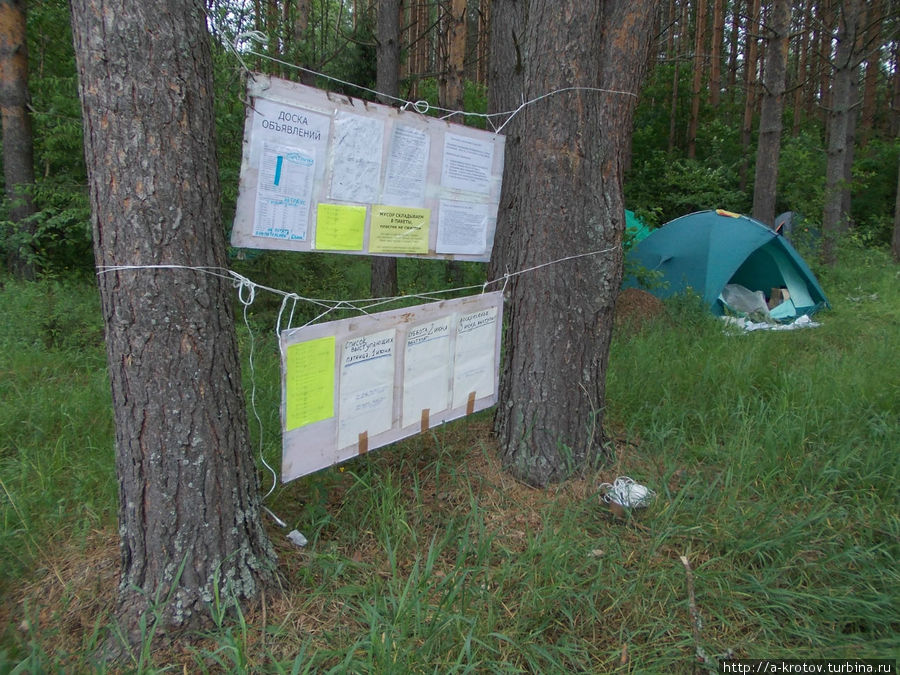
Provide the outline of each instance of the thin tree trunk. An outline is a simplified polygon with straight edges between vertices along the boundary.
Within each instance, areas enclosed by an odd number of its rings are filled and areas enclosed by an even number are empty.
[[[216,596],[226,603],[253,599],[273,576],[274,553],[259,519],[258,480],[249,442],[232,310],[233,292],[229,280],[187,269],[113,269],[98,276],[106,333],[107,353],[115,418],[122,570],[116,613],[128,644],[140,643],[142,616],[161,633],[202,625],[209,617],[209,605]],[[99,267],[173,265],[221,269],[227,265],[221,218],[214,131],[210,45],[203,5],[189,0],[169,0],[162,5],[133,0],[72,0],[72,21],[82,104],[96,262]]]
[[[706,65],[706,0],[695,0],[696,4],[695,37],[694,43],[693,72],[691,98],[691,109],[688,133],[688,145],[687,152],[688,158],[692,159],[696,158],[696,140],[699,124],[700,104],[703,76]]]
[[[808,84],[811,80],[809,73],[809,54],[812,31],[811,26],[811,0],[802,0],[800,4],[802,8],[802,26],[798,36],[799,44],[799,53],[793,85],[794,89],[793,102],[793,121],[791,134],[795,137],[799,136],[804,109],[805,94]]]
[[[766,31],[767,46],[756,162],[752,213],[753,217],[769,226],[774,227],[778,172],[781,143],[782,121],[791,13],[791,0],[773,0],[771,18]]]
[[[860,124],[860,146],[865,147],[875,127],[875,122],[877,87],[881,68],[881,49],[874,49],[866,60],[862,110]],[[867,16],[866,24],[871,26],[871,33],[870,44],[881,45],[881,29],[883,21],[883,0],[871,0],[866,10]]]
[[[451,110],[464,110],[464,90],[465,24],[466,4],[465,0],[451,0],[449,10],[445,18],[445,61],[441,77],[442,85],[439,90],[439,106]],[[461,284],[463,274],[462,263],[452,260],[447,262],[447,279],[453,286]],[[464,123],[464,117],[456,117],[454,121]]]
[[[490,51],[489,47],[490,43],[491,0],[480,0],[478,31],[477,39],[478,43],[477,82],[482,85],[487,86],[488,76]]]
[[[677,145],[678,115],[680,83],[680,66],[677,53],[683,43],[688,24],[689,13],[689,4],[685,2],[682,6],[682,11],[679,34],[679,39],[675,47],[676,56],[674,56],[672,89],[670,107],[669,133],[668,140],[668,152],[672,153],[675,149]]]
[[[377,35],[376,58],[376,90],[386,95],[380,98],[383,104],[392,104],[399,95],[400,43],[401,0],[379,0],[376,30]],[[398,293],[398,283],[397,260],[393,257],[371,256],[371,269],[370,290],[373,297],[395,297]]]
[[[492,277],[574,255],[601,252],[544,268],[509,280],[507,336],[496,425],[503,465],[520,479],[538,486],[562,480],[606,457],[602,428],[605,382],[614,305],[622,274],[621,242],[624,229],[622,150],[627,141],[655,17],[653,0],[598,4],[572,0],[494,1],[492,40],[491,110],[502,111],[517,108],[523,95],[526,100],[567,87],[601,88],[629,94],[581,90],[566,92],[564,102],[536,104],[522,111],[507,124],[506,164],[491,271]]]
[[[752,130],[753,118],[756,107],[757,65],[758,39],[760,24],[760,0],[752,0],[750,14],[747,19],[744,81],[745,85],[745,97],[744,110],[741,131],[741,140],[742,160],[739,171],[739,190],[744,191],[747,185],[750,159],[749,155],[752,138]]]
[[[893,222],[892,253],[894,261],[900,264],[900,162],[898,162],[898,179],[895,197],[895,205]]]
[[[728,90],[731,94],[731,100],[733,101],[736,94],[738,78],[738,57],[740,53],[741,15],[742,8],[745,7],[748,0],[734,0],[732,11],[732,18],[729,45],[728,72]]]
[[[836,262],[835,246],[837,237],[848,228],[848,214],[845,210],[845,192],[850,189],[847,173],[848,163],[852,163],[852,134],[851,124],[853,120],[851,109],[854,104],[854,79],[857,69],[854,52],[858,33],[861,9],[861,0],[844,0],[840,12],[835,63],[831,93],[831,108],[829,116],[825,200],[823,219],[823,259],[830,264]]]
[[[722,47],[724,38],[724,0],[714,0],[713,9],[713,32],[711,38],[710,71],[709,80],[709,103],[714,108],[719,107],[721,92]]]
[[[28,84],[28,66],[26,32],[26,10],[24,0],[1,0],[0,5],[0,110],[2,114],[3,158],[5,191],[9,206],[9,220],[15,224],[16,231],[8,244],[7,267],[14,276],[25,279],[34,279],[35,268],[30,254],[35,227],[28,218],[35,212],[32,195],[34,182],[33,141],[30,116],[27,107],[29,99]]]
[[[888,128],[892,137],[900,136],[900,41],[894,43],[892,51],[892,69],[893,75],[891,85],[891,94],[890,117]]]
[[[313,41],[309,32],[310,0],[294,0],[295,7],[294,14],[294,20],[292,28],[294,58],[296,63],[305,69],[300,71],[300,82],[309,86],[313,86],[316,77],[310,71],[314,65],[309,55]]]

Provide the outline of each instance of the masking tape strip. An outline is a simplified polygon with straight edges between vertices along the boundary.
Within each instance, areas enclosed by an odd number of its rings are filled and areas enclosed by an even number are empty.
[[[430,409],[422,409],[421,414],[421,432],[426,432],[430,427]]]
[[[466,415],[471,415],[474,411],[475,405],[476,393],[477,392],[473,391],[469,393],[467,402],[466,411]]]
[[[368,453],[368,436],[366,430],[358,435],[358,454],[361,455]]]

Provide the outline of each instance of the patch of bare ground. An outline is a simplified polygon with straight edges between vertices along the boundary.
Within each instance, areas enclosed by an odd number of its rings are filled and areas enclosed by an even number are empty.
[[[616,330],[620,332],[624,331],[628,334],[640,332],[648,323],[666,315],[665,306],[659,298],[644,290],[633,288],[626,288],[619,293],[616,303],[615,322]]]

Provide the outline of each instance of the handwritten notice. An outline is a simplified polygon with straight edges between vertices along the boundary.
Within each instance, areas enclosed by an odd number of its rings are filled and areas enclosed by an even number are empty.
[[[366,212],[365,206],[356,206],[320,203],[317,208],[316,232],[315,237],[316,249],[323,250],[346,251],[361,251],[363,247]]]
[[[392,425],[395,352],[395,330],[391,329],[350,339],[344,343],[341,361],[340,379],[338,449],[358,444],[360,434],[364,433],[368,436],[373,436],[390,429]]]
[[[254,236],[259,236],[304,241],[307,236],[315,162],[314,157],[294,147],[265,143],[262,155],[257,195]]]
[[[486,195],[490,194],[494,147],[493,142],[451,133],[445,134],[441,187]]]
[[[388,157],[381,202],[385,204],[419,207],[424,207],[428,159],[430,146],[430,137],[426,131],[406,125],[398,124],[394,126],[388,151]]]
[[[288,423],[283,431],[282,481],[287,481],[359,455],[494,405],[498,396],[496,385],[503,302],[503,292],[496,291],[284,330],[280,334],[283,382]]]
[[[484,254],[487,250],[487,233],[489,222],[491,224],[493,207],[485,204],[447,200],[441,200],[438,214],[438,230],[436,248],[437,253],[475,254]]]
[[[335,337],[331,336],[289,345],[285,351],[285,407],[284,430],[288,431],[314,423],[334,416]]]
[[[338,110],[334,120],[334,140],[332,149],[333,169],[330,197],[335,200],[363,203],[373,203],[377,201],[380,182],[384,136],[384,122],[380,119],[358,115]]]
[[[475,399],[487,395],[495,390],[495,376],[496,368],[495,359],[497,327],[497,307],[492,307],[475,312],[458,316],[457,334],[454,358],[453,387],[452,407],[465,405],[471,393],[475,392]]]
[[[374,253],[428,253],[430,210],[408,207],[374,206],[372,212],[369,242],[369,250]]]
[[[432,415],[450,408],[451,362],[450,338],[456,315],[449,315],[433,321],[410,328],[406,340],[403,389],[402,426],[419,423],[422,417],[422,411],[427,409]]]

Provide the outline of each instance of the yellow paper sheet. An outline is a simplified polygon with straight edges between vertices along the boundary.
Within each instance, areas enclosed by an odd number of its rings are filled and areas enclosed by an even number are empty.
[[[335,358],[335,340],[334,335],[291,345],[286,350],[285,399],[285,431],[308,425],[334,416]]]
[[[369,251],[375,253],[412,253],[427,254],[429,247],[429,232],[430,210],[421,208],[386,206],[380,205],[373,207],[370,230]]]
[[[321,250],[333,250],[362,251],[363,243],[366,214],[366,206],[356,206],[320,203],[317,208],[317,219],[315,239],[315,248]]]

